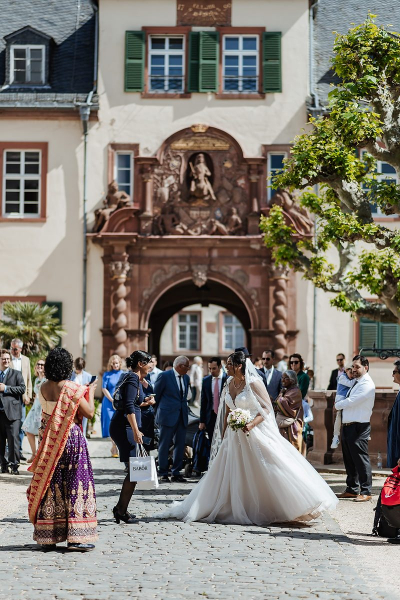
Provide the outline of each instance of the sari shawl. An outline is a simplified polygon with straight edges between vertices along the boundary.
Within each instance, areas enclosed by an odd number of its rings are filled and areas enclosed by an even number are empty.
[[[28,470],[33,472],[32,481],[27,491],[29,520],[35,525],[39,506],[49,487],[55,470],[65,448],[71,428],[74,424],[74,420],[79,407],[79,401],[87,392],[87,388],[71,381],[66,381],[62,389],[57,402],[45,428],[42,439],[35,457]]]
[[[303,417],[302,393],[298,386],[293,386],[287,389],[283,389],[276,401],[277,410],[286,417],[293,418],[294,422],[290,426],[280,429],[280,433],[295,447],[301,452],[302,439]]]

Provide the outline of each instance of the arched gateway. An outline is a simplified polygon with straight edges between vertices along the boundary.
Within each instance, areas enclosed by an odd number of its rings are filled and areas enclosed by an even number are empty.
[[[265,161],[263,157],[245,158],[239,145],[228,133],[203,125],[195,125],[173,135],[164,142],[156,156],[135,158],[135,193],[132,201],[110,184],[106,207],[97,212],[97,232],[88,235],[90,239],[103,247],[104,283],[103,360],[104,365],[112,352],[125,356],[134,349],[143,348],[158,353],[160,333],[167,320],[183,307],[196,303],[221,305],[238,317],[247,331],[249,345],[253,354],[258,354],[269,346],[281,352],[291,351],[296,333],[294,276],[272,269],[269,252],[263,244],[258,227],[260,215],[267,210]]]

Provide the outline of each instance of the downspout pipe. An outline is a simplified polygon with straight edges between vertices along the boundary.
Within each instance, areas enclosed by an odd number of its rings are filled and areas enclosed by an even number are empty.
[[[83,161],[83,280],[82,303],[82,357],[86,360],[87,350],[87,254],[87,192],[88,170],[88,143],[89,121],[93,95],[97,90],[98,64],[98,32],[99,28],[98,11],[98,7],[96,2],[92,1],[95,17],[95,34],[94,55],[93,88],[87,96],[86,103],[79,106],[79,111],[83,132],[83,148],[84,152]]]
[[[319,102],[319,97],[315,89],[314,80],[314,21],[316,14],[317,8],[320,0],[311,0],[309,11],[309,83],[310,95],[312,100],[312,104],[311,111],[318,111],[322,109]]]

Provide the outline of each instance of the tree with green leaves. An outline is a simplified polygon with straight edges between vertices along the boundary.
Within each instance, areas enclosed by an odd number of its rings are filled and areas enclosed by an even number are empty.
[[[42,356],[58,344],[60,339],[65,333],[60,323],[59,319],[53,316],[58,311],[55,306],[42,305],[32,302],[5,302],[3,305],[3,313],[4,319],[0,321],[0,337],[3,347],[9,348],[12,339],[17,338],[21,339],[23,343],[23,353],[31,358]]]
[[[330,91],[328,109],[322,116],[311,118],[307,130],[296,138],[283,172],[273,179],[273,187],[290,190],[302,190],[299,203],[316,216],[316,229],[314,239],[299,240],[293,228],[287,224],[280,206],[272,206],[268,216],[262,218],[261,226],[265,236],[265,242],[277,264],[289,266],[300,272],[317,287],[334,294],[331,304],[342,311],[384,322],[400,322],[400,233],[398,229],[374,220],[371,204],[378,206],[384,215],[400,215],[400,189],[395,179],[383,181],[376,174],[377,160],[392,166],[400,182],[400,35],[375,23],[376,16],[370,14],[364,23],[350,29],[346,35],[337,35],[334,44],[333,68],[341,82]],[[377,300],[366,300],[372,296]]]

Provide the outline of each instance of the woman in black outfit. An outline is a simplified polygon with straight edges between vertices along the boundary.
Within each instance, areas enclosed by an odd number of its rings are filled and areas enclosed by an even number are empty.
[[[121,406],[113,415],[110,425],[110,435],[118,447],[120,462],[129,462],[129,458],[136,456],[136,445],[143,443],[143,435],[139,429],[141,425],[141,412],[140,405],[144,403],[145,394],[141,383],[150,369],[151,354],[140,350],[134,352],[126,360],[126,364],[132,371],[122,375],[116,388],[123,382],[120,389],[122,401]],[[136,486],[136,482],[130,482],[128,472],[123,483],[118,503],[113,509],[114,517],[118,525],[121,521],[132,524],[136,517],[128,512],[128,506]]]

